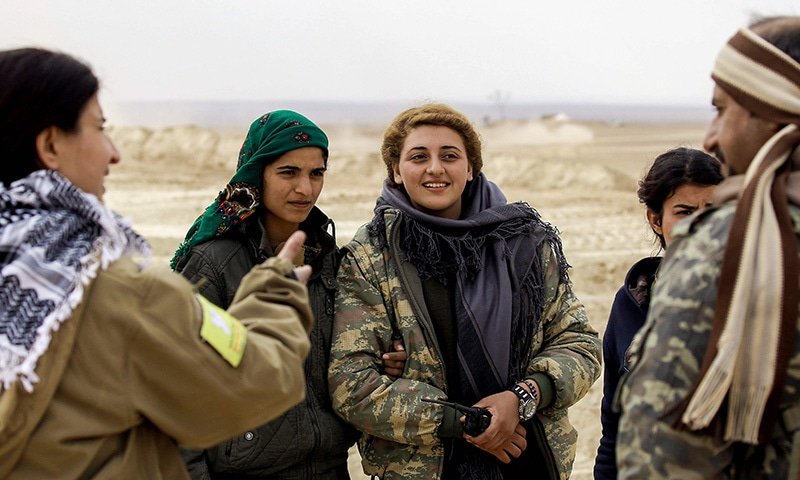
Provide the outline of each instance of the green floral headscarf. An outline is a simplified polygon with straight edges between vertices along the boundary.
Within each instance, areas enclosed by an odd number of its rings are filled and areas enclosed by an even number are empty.
[[[252,123],[240,152],[236,172],[214,201],[192,225],[171,261],[169,265],[174,269],[180,258],[189,253],[192,247],[211,239],[222,235],[254,214],[261,203],[262,169],[285,153],[299,148],[311,146],[321,148],[326,159],[328,154],[328,139],[324,132],[306,117],[295,112],[287,110],[279,110],[263,115]]]

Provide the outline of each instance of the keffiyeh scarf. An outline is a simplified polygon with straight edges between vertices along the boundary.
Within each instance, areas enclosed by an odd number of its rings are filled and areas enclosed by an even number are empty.
[[[148,244],[118,215],[107,208],[94,196],[83,193],[62,176],[52,170],[39,170],[7,186],[0,184],[0,327],[0,390],[8,389],[18,380],[30,393],[38,379],[35,370],[38,359],[47,351],[52,335],[71,314],[82,299],[85,286],[96,277],[98,269],[103,269],[123,255],[137,253],[146,258],[150,253]]]
[[[798,252],[788,208],[789,202],[796,202],[797,192],[792,191],[797,175],[791,172],[800,143],[800,64],[749,29],[742,29],[727,43],[718,56],[712,76],[715,82],[738,103],[761,118],[786,125],[762,146],[744,174],[728,179],[718,187],[715,203],[739,197],[722,263],[714,322],[698,381],[681,413],[681,421],[691,429],[701,429],[721,420],[725,440],[755,444],[766,440],[779,414],[778,404],[788,363],[793,353],[797,319],[798,287]]]

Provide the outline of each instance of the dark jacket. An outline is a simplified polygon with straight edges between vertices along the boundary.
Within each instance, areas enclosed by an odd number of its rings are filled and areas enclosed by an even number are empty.
[[[313,267],[313,274],[308,283],[309,300],[316,321],[310,335],[311,351],[305,363],[306,397],[304,401],[277,419],[254,430],[248,431],[204,452],[186,451],[184,456],[193,479],[214,479],[235,478],[336,480],[349,478],[347,471],[348,448],[355,443],[356,432],[333,412],[328,392],[327,378],[336,286],[338,255],[334,236],[326,231],[334,225],[316,206],[301,227],[307,234],[305,262]],[[198,290],[210,300],[224,308],[232,299],[241,278],[255,265],[273,255],[263,228],[258,221],[249,221],[239,228],[235,235],[214,239],[194,247],[189,254],[176,265],[176,269],[193,282],[201,282]]]
[[[616,456],[615,452],[620,412],[614,411],[613,402],[619,381],[626,369],[625,358],[633,337],[645,323],[653,280],[661,261],[661,257],[647,257],[636,262],[627,273],[624,285],[620,287],[615,297],[610,313],[603,339],[604,378],[603,383],[603,397],[601,407],[602,434],[594,466],[594,479],[599,480],[611,480],[617,478]]]

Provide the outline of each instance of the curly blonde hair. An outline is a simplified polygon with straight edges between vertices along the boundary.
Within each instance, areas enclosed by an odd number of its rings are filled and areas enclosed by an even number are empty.
[[[405,140],[412,130],[420,126],[426,125],[447,127],[457,132],[464,142],[467,158],[471,165],[474,179],[480,172],[482,167],[481,140],[479,135],[470,121],[465,116],[448,105],[439,103],[430,103],[408,109],[400,113],[385,130],[381,151],[381,156],[387,167],[387,174],[388,184],[393,187],[401,186],[394,181],[394,167],[399,164],[401,151]]]

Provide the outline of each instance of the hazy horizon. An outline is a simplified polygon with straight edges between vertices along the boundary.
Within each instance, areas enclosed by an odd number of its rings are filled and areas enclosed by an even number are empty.
[[[417,101],[395,101],[287,100],[152,100],[116,102],[105,105],[105,113],[110,125],[160,127],[192,124],[200,126],[242,128],[265,112],[281,109],[295,110],[307,116],[317,123],[386,124],[403,109],[434,99],[424,99]],[[712,110],[709,105],[664,105],[575,102],[510,102],[506,103],[478,102],[447,102],[478,123],[484,124],[504,120],[532,120],[556,116],[565,120],[587,121],[656,123],[705,122],[711,118]]]

